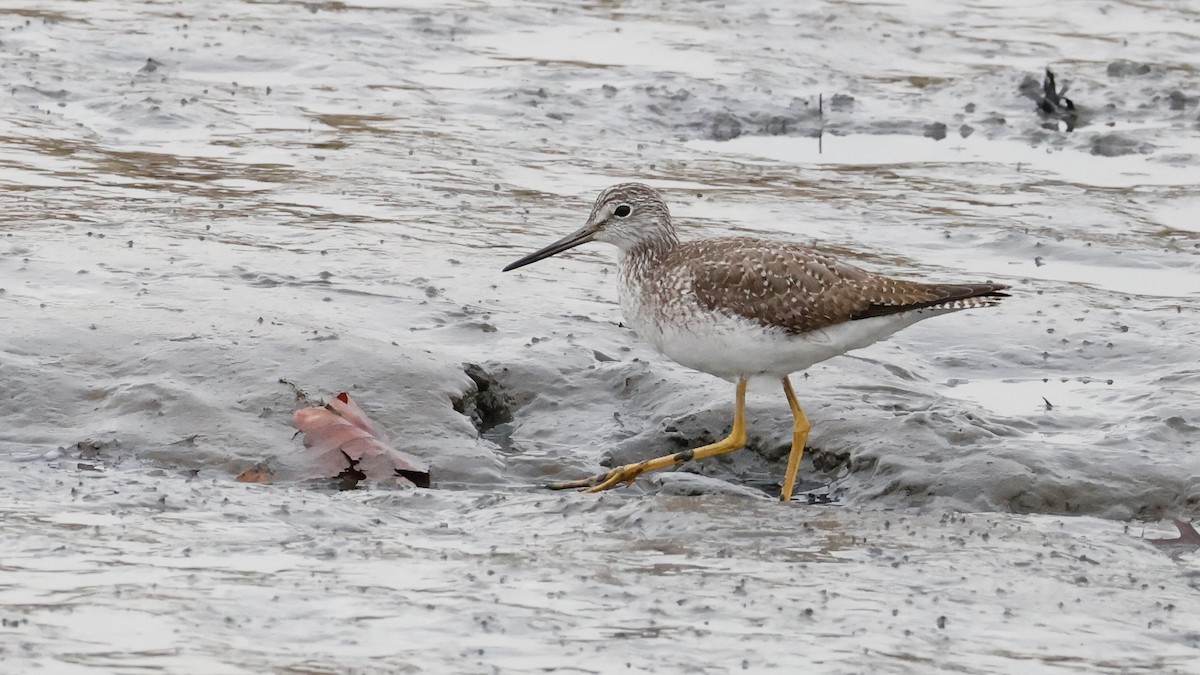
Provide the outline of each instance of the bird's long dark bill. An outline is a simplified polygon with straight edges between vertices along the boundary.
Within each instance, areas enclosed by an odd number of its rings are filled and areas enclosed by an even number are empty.
[[[585,228],[565,237],[554,243],[524,257],[510,264],[503,269],[504,273],[530,264],[588,242],[594,237],[595,232]]]

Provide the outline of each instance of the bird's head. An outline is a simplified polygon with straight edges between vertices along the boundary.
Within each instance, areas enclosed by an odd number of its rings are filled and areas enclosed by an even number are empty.
[[[657,191],[646,185],[638,183],[623,183],[607,188],[597,198],[586,224],[575,232],[508,265],[503,271],[510,271],[538,261],[591,241],[607,242],[624,251],[630,250],[651,242],[661,241],[674,242],[675,236],[667,205]]]

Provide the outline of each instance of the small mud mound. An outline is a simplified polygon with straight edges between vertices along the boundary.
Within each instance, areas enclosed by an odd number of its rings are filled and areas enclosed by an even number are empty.
[[[1155,149],[1152,144],[1118,133],[1109,133],[1092,138],[1091,154],[1106,157],[1116,157],[1133,154],[1149,154]]]

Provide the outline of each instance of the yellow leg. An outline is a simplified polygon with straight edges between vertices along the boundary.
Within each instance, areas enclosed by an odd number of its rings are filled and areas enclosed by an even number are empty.
[[[581,480],[556,483],[546,486],[552,489],[588,488],[584,492],[593,493],[612,488],[622,483],[631,484],[639,476],[645,473],[681,464],[694,459],[701,459],[729,453],[741,449],[746,444],[745,399],[747,380],[741,379],[737,382],[733,428],[729,436],[721,441],[692,450],[688,450],[635,463],[617,467],[607,472],[598,474]]]
[[[789,379],[786,375],[782,380],[783,386],[794,418],[793,441],[780,498],[784,502],[790,501],[792,496],[798,471],[811,425],[797,400]]]

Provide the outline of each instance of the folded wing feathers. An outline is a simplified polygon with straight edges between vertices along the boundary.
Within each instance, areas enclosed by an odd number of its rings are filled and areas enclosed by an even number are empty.
[[[991,306],[997,304],[1001,298],[1009,297],[1008,293],[1002,292],[1009,287],[1003,284],[991,283],[963,284],[925,284],[903,281],[894,283],[900,288],[890,297],[871,298],[870,305],[851,316],[851,320],[855,320],[888,315],[923,309],[955,310]]]
[[[844,322],[923,309],[956,310],[994,305],[1007,294],[1006,285],[993,283],[961,284],[932,284],[896,279],[872,273],[804,246],[790,243],[774,244],[753,239],[730,238],[687,243],[676,250],[692,267],[692,289],[700,305],[707,310],[726,312],[795,333],[804,333]]]

